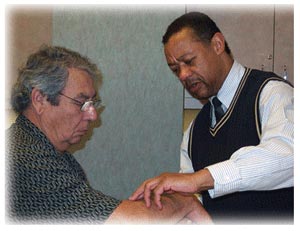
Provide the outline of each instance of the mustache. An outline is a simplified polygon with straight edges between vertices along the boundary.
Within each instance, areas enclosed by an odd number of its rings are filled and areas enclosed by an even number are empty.
[[[189,78],[184,81],[184,85],[186,88],[190,88],[194,86],[192,85],[199,83],[199,82],[204,83],[204,82],[201,78],[195,77],[191,77]]]

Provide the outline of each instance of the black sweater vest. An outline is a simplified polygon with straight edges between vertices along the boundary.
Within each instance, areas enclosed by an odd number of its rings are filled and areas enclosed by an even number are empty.
[[[260,141],[261,126],[260,125],[258,101],[261,91],[267,82],[271,80],[276,80],[283,81],[283,79],[270,72],[264,72],[256,70],[246,69],[245,73],[230,106],[225,114],[215,127],[211,129],[210,106],[210,102],[205,105],[197,116],[191,130],[189,142],[189,154],[192,161],[194,170],[197,171],[209,165],[229,159],[232,154],[241,147],[254,145],[258,145]],[[215,222],[222,221],[223,219],[236,221],[249,220],[250,218],[259,219],[269,219],[276,221],[275,219],[282,218],[293,219],[293,214],[294,196],[293,187],[284,189],[269,191],[252,191],[238,192],[230,194],[213,199],[211,199],[207,192],[202,192],[204,206],[210,214]]]

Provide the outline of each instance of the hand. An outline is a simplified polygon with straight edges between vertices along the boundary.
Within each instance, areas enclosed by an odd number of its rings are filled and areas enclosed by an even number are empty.
[[[186,206],[188,206],[190,210],[191,211],[187,214],[186,214],[184,218],[177,222],[177,224],[211,224],[213,223],[211,218],[207,211],[205,210],[203,206],[200,202],[197,197],[189,195],[184,196],[177,193],[172,195],[175,199],[177,201],[183,201],[182,203]]]
[[[195,203],[195,208],[185,217],[186,221],[190,221],[186,224],[213,224],[212,218],[211,217],[208,213],[204,208],[202,204],[198,200],[198,198],[194,197]]]
[[[168,193],[179,192],[184,193],[193,194],[202,190],[206,190],[213,187],[213,180],[208,170],[204,169],[206,170],[201,170],[195,173],[164,173],[156,177],[147,180],[140,185],[137,189],[131,196],[128,200],[138,200],[144,198],[147,207],[151,207],[151,192],[154,196],[154,201],[158,208],[162,209],[161,198],[162,193]]]

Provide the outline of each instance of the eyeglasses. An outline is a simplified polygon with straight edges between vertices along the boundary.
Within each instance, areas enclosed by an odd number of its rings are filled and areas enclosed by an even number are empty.
[[[83,103],[78,100],[72,98],[63,94],[64,93],[59,93],[59,95],[61,95],[69,99],[70,99],[75,102],[76,105],[80,106],[80,110],[83,112],[87,111],[91,106],[95,107],[97,109],[102,107],[103,105],[101,100],[100,99],[94,100],[89,100],[85,102],[83,102]]]

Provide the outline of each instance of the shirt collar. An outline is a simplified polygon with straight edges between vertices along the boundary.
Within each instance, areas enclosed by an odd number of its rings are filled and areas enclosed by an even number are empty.
[[[232,100],[237,89],[245,71],[245,67],[240,64],[236,61],[234,61],[234,62],[229,73],[228,74],[222,86],[217,95],[217,96],[222,103],[226,108],[226,110],[227,110]],[[212,96],[211,100],[213,98]]]
[[[20,126],[34,139],[39,140],[39,141],[43,146],[48,148],[52,147],[54,151],[53,153],[58,154],[56,155],[68,153],[67,151],[63,152],[63,153],[56,150],[54,146],[43,132],[34,124],[25,116],[22,114],[21,114],[17,117],[16,121],[16,125],[17,123],[19,127]]]

